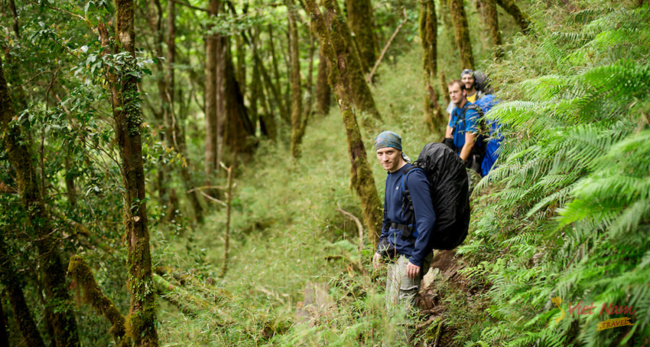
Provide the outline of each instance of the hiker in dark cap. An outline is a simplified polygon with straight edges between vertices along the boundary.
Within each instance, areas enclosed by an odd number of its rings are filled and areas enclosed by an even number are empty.
[[[475,103],[479,99],[485,94],[483,90],[480,89],[476,80],[476,72],[470,69],[466,69],[461,72],[460,77],[461,82],[465,85],[466,100],[471,103]],[[446,110],[450,116],[453,110],[457,105],[455,105],[452,100],[449,104]],[[480,72],[481,76],[486,76]]]
[[[427,178],[421,169],[417,169],[409,163],[409,159],[402,151],[401,136],[388,130],[378,135],[375,141],[376,154],[379,161],[388,174],[386,181],[383,226],[378,249],[373,259],[374,268],[378,268],[383,261],[388,261],[386,296],[386,304],[390,313],[394,315],[398,302],[407,312],[412,306],[419,290],[421,279],[428,270],[434,252],[426,252],[427,245],[432,234],[436,216],[432,205]],[[410,194],[412,203],[407,203],[404,195],[406,191]],[[408,224],[414,214],[415,225]]]

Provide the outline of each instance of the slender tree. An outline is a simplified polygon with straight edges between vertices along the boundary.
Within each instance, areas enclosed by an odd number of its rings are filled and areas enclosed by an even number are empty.
[[[501,34],[499,29],[498,18],[498,14],[495,0],[480,0],[481,5],[483,9],[482,13],[484,22],[488,28],[490,33],[490,36],[494,51],[494,57],[499,60],[504,54],[502,47],[502,39]]]
[[[323,116],[328,114],[330,109],[331,97],[331,89],[330,85],[328,81],[328,67],[327,58],[324,51],[324,45],[321,44],[319,48],[319,60],[317,76],[316,89],[316,112]]]
[[[300,157],[300,146],[304,132],[302,126],[302,100],[299,51],[299,39],[296,18],[296,14],[297,8],[292,0],[284,0],[288,10],[289,46],[291,67],[290,72],[290,77],[292,101],[291,122],[292,127],[291,144],[291,153],[294,158]]]
[[[4,311],[4,299],[0,300],[0,346],[9,346],[9,336],[7,328],[7,322],[6,315]]]
[[[10,162],[15,170],[19,193],[27,216],[30,227],[34,234],[35,242],[38,252],[39,265],[42,271],[43,287],[48,303],[57,305],[57,309],[52,311],[52,321],[54,333],[54,339],[57,346],[79,346],[79,341],[77,327],[65,279],[65,269],[57,245],[56,234],[53,228],[43,199],[41,187],[27,142],[22,128],[12,121],[16,116],[1,61],[0,59],[0,131]]]
[[[459,51],[462,69],[474,69],[474,61],[467,19],[464,7],[464,0],[448,0],[451,16],[455,31],[455,37],[456,45]]]
[[[25,300],[22,284],[22,279],[17,275],[4,240],[6,230],[4,226],[0,226],[0,282],[4,287],[7,293],[12,310],[19,330],[27,346],[33,347],[45,346],[45,344]],[[4,313],[2,311],[0,332],[4,333],[4,340],[0,339],[1,346],[9,346],[8,338]]]
[[[206,131],[205,148],[205,169],[208,179],[211,177],[217,167],[217,75],[218,35],[214,33],[214,26],[212,23],[207,31],[206,42],[205,87],[205,115],[206,123],[205,127]],[[209,7],[209,14],[211,18],[216,18],[221,0],[210,0]]]
[[[175,151],[181,155],[182,159],[180,170],[183,186],[187,192],[187,196],[195,215],[195,218],[200,224],[203,220],[203,210],[199,198],[199,192],[194,190],[195,187],[193,178],[190,172],[190,160],[188,155],[185,134],[182,120],[176,115],[174,110],[175,82],[176,42],[176,10],[174,1],[168,1],[167,6],[167,59],[166,84],[167,90],[166,95],[170,109],[167,117],[165,117],[166,128],[169,133],[166,137],[167,145],[175,149]]]
[[[359,54],[362,70],[365,73],[369,73],[377,59],[377,53],[378,47],[374,32],[374,21],[371,0],[346,0],[347,15],[348,23],[350,29]]]
[[[437,95],[432,85],[433,79],[437,72],[437,18],[434,0],[426,0],[420,2],[420,10],[419,31],[423,49],[423,67],[424,97],[424,120],[431,132],[438,128],[443,123],[441,110],[437,101]]]
[[[128,286],[130,291],[130,308],[127,323],[127,333],[138,346],[158,346],[158,337],[156,327],[155,302],[155,293],[149,288],[153,288],[145,188],[145,179],[140,126],[142,122],[142,114],[138,92],[138,80],[136,76],[135,49],[134,0],[116,0],[116,32],[117,52],[129,53],[124,56],[124,66],[117,74],[107,73],[112,96],[113,116],[115,123],[115,135],[121,159],[121,168],[125,187],[124,196],[125,220],[127,247]],[[106,48],[109,44],[108,32],[104,26],[100,24],[99,30],[102,43]]]
[[[362,112],[368,113],[373,118],[364,118],[363,126],[372,130],[375,128],[375,122],[371,119],[381,121],[381,114],[376,106],[374,98],[364,76],[360,58],[347,23],[338,27],[341,35],[341,43],[345,46],[347,66],[346,70],[346,74],[347,83],[350,84],[350,95],[352,103]],[[339,6],[337,2],[332,3],[337,14],[341,14]],[[338,21],[343,21],[342,17],[339,17]]]
[[[305,0],[307,10],[310,14],[313,28],[319,34],[321,43],[324,47],[324,51],[328,61],[332,85],[337,94],[345,128],[349,154],[351,163],[351,185],[360,197],[364,222],[369,232],[369,238],[376,247],[381,229],[382,217],[381,202],[375,184],[374,177],[367,158],[356,117],[351,107],[351,89],[354,88],[346,76],[351,66],[347,60],[348,54],[347,48],[349,41],[343,34],[347,25],[338,20],[340,14],[335,0],[324,0],[326,13],[322,14],[314,0]]]

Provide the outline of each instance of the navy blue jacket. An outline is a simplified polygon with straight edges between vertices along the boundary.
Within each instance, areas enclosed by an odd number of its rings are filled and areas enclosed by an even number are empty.
[[[414,169],[408,174],[408,178],[406,182],[413,202],[416,226],[418,235],[414,244],[410,241],[401,239],[401,230],[386,227],[391,223],[402,224],[408,224],[406,210],[402,212],[402,202],[403,192],[401,186],[402,178],[404,170],[414,165],[408,163],[399,170],[393,173],[388,173],[386,182],[385,203],[386,213],[384,217],[382,233],[379,240],[387,237],[390,243],[396,247],[398,253],[407,257],[411,263],[418,266],[422,266],[423,261],[427,254],[425,253],[429,240],[432,236],[434,226],[436,218],[433,208],[427,179],[424,173],[421,169]]]

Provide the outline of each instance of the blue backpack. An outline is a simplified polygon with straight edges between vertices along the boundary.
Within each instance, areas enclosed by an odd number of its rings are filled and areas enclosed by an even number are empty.
[[[498,158],[500,145],[503,140],[503,136],[498,131],[501,125],[499,122],[492,120],[486,120],[485,124],[488,140],[486,144],[484,158],[481,167],[481,172],[482,176],[486,176],[489,172]],[[480,107],[483,112],[483,115],[487,114],[490,109],[499,102],[493,94],[488,94],[475,101],[475,104]]]

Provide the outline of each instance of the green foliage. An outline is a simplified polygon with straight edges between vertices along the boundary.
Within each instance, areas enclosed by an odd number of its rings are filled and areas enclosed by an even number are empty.
[[[470,264],[463,274],[481,279],[490,285],[491,316],[509,324],[483,323],[480,336],[471,335],[469,327],[463,328],[457,338],[470,337],[470,341],[512,346],[529,345],[558,346],[578,345],[597,346],[645,344],[650,333],[648,317],[648,267],[650,207],[649,162],[650,140],[648,126],[650,72],[646,60],[650,50],[642,43],[650,33],[647,24],[650,13],[648,7],[633,9],[594,6],[589,10],[598,16],[586,16],[585,11],[564,18],[565,26],[573,26],[574,32],[554,32],[537,29],[537,36],[515,41],[517,49],[508,55],[507,60],[490,68],[504,97],[522,101],[505,102],[495,107],[487,116],[504,124],[503,132],[507,140],[496,168],[478,186],[476,219],[471,240],[459,250]],[[633,307],[638,311],[630,316],[633,326],[597,331],[596,323],[621,315],[599,314],[603,303]],[[580,301],[594,304],[596,308],[591,315],[568,314],[568,304],[575,305]],[[556,323],[560,311],[550,300],[553,296],[562,298],[567,317]],[[525,73],[514,74],[504,69],[515,64]]]

